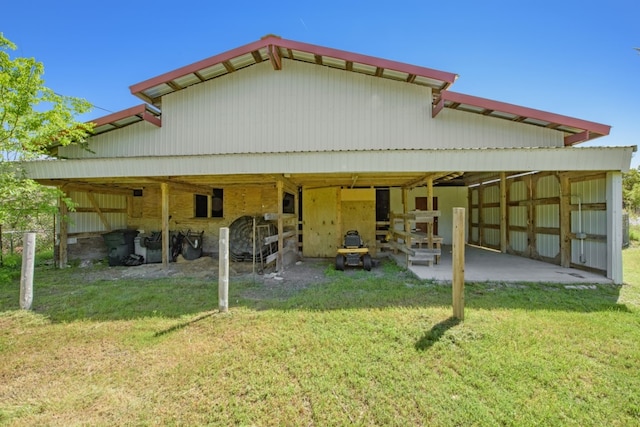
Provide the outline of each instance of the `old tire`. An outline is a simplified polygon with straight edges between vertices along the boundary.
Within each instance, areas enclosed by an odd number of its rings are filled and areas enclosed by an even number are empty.
[[[344,271],[345,261],[344,256],[339,254],[339,255],[336,256],[336,259],[335,264],[336,270],[343,271]]]
[[[370,255],[369,254],[365,254],[364,256],[363,254],[363,266],[366,271],[370,271],[372,267],[372,259]]]

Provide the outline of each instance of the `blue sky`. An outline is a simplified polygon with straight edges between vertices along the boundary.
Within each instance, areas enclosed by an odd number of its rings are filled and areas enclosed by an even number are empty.
[[[285,38],[365,54],[456,73],[459,77],[452,90],[611,125],[611,135],[582,145],[640,146],[640,54],[632,48],[640,46],[640,0],[625,0],[447,1],[366,2],[362,1],[286,1],[259,2],[238,0],[234,2],[203,1],[199,2],[65,1],[37,1],[16,1],[3,5],[0,17],[0,31],[19,47],[13,55],[34,57],[44,63],[46,84],[56,92],[89,100],[96,108],[81,120],[88,120],[138,104],[142,101],[129,93],[129,86],[160,74],[253,41],[267,34],[276,34]],[[632,158],[632,167],[640,166],[640,152]]]

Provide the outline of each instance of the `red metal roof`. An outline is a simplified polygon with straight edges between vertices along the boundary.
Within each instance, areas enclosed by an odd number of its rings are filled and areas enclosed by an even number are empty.
[[[180,90],[186,87],[206,81],[264,61],[270,61],[275,70],[283,68],[283,59],[301,61],[339,69],[431,87],[435,94],[447,88],[458,78],[456,74],[408,64],[325,47],[284,39],[277,36],[269,35],[259,40],[180,68],[131,86],[131,93],[156,106],[160,106],[164,95]]]
[[[139,122],[143,120],[153,124],[158,127],[161,127],[160,111],[146,104],[142,104],[92,120],[94,127],[93,134],[99,134],[127,126],[131,124]]]
[[[442,91],[433,106],[432,116],[436,117],[444,107],[522,123],[539,126],[561,131],[565,134],[564,145],[569,146],[609,134],[611,126],[548,112],[479,97],[448,91]]]

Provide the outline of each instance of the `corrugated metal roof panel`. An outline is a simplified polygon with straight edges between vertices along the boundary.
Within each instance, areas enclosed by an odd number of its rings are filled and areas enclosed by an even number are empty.
[[[314,63],[315,61],[315,56],[313,53],[300,51],[292,49],[290,50],[293,56],[293,59],[297,60],[301,60],[307,62]]]
[[[377,67],[365,64],[358,63],[354,62],[352,66],[353,71],[370,75],[375,75],[377,70]]]
[[[185,87],[198,83],[202,82],[201,81],[195,74],[188,74],[188,75],[181,77],[178,78],[174,80],[177,85],[181,87]]]
[[[167,84],[164,83],[149,89],[145,90],[145,95],[152,99],[154,99],[158,97],[160,97],[173,91],[173,89]]]
[[[325,56],[321,58],[324,65],[330,66],[335,68],[344,69],[346,68],[346,61],[342,59],[329,57],[330,56]]]
[[[408,75],[408,73],[395,71],[394,70],[384,69],[383,73],[382,74],[383,77],[401,81],[407,81]]]
[[[256,63],[255,59],[250,52],[246,54],[235,58],[230,59],[229,61],[235,69],[239,69]]]
[[[197,72],[205,79],[210,79],[227,73],[228,72],[225,67],[221,64],[216,64],[210,67],[206,68],[205,68]]]

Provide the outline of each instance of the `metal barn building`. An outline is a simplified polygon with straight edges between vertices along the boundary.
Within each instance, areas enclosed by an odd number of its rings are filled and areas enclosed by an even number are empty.
[[[578,148],[579,143],[609,134],[610,126],[451,91],[456,74],[269,36],[259,40],[130,86],[131,92],[145,103],[95,120],[95,134],[89,139],[90,152],[76,146],[59,147],[52,153],[55,159],[28,164],[29,176],[43,184],[58,186],[78,204],[70,223],[59,224],[59,256],[61,264],[101,244],[103,233],[122,228],[162,232],[166,243],[172,230],[204,230],[204,252],[216,253],[219,229],[243,217],[266,218],[275,225],[278,269],[286,265],[287,253],[313,257],[334,257],[346,230],[358,229],[375,254],[402,241],[390,229],[409,242],[424,235],[427,245],[451,243],[452,207],[467,208],[467,240],[471,244],[558,264],[599,272],[617,283],[622,283],[622,172],[627,172],[634,147]],[[420,212],[431,212],[425,223],[419,223]],[[168,262],[168,249],[164,246],[162,262]]]

